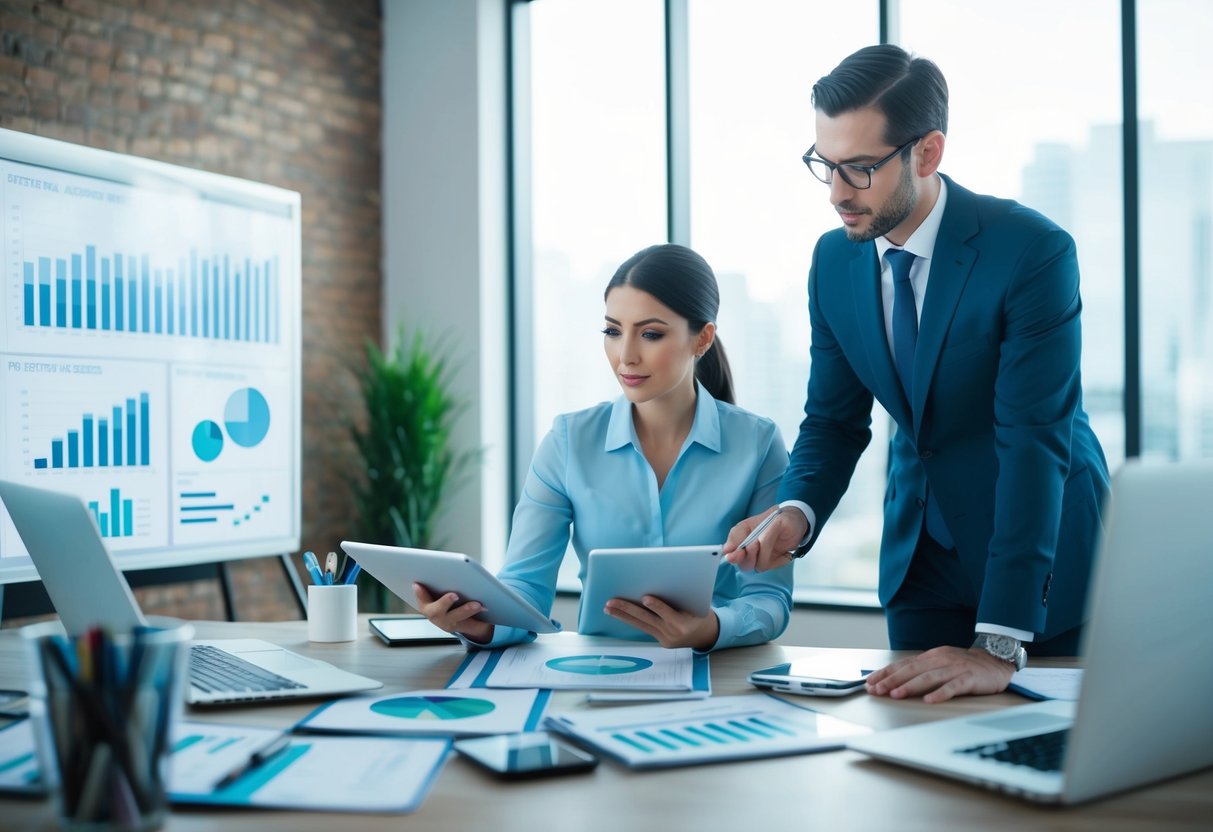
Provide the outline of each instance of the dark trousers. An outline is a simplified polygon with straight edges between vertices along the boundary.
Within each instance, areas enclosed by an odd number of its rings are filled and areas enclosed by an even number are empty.
[[[969,581],[955,549],[946,549],[924,532],[920,537],[904,582],[886,606],[886,620],[891,650],[924,650],[943,645],[969,648],[974,640],[978,591]],[[1044,641],[1034,641],[1024,645],[1031,656],[1078,656],[1082,627],[1078,626]]]

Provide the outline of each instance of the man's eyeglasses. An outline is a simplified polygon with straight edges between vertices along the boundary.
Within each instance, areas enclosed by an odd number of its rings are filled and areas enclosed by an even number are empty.
[[[816,178],[827,185],[831,185],[836,170],[847,184],[856,189],[868,189],[871,185],[872,174],[922,138],[921,136],[912,139],[894,150],[883,158],[871,165],[848,163],[837,164],[813,155],[816,147],[815,143],[802,157],[806,165]]]

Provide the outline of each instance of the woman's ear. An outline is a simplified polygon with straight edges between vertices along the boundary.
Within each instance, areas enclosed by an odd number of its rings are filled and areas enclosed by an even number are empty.
[[[714,322],[707,322],[696,336],[696,342],[695,353],[696,357],[702,357],[710,348],[715,339],[716,325]]]

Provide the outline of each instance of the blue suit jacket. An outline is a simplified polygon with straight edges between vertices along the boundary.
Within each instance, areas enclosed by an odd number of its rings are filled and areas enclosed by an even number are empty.
[[[977,621],[1028,630],[1046,639],[1082,623],[1091,561],[1101,522],[1100,511],[1108,486],[1107,465],[1081,404],[1079,271],[1072,237],[1045,217],[1012,201],[977,195],[947,180],[948,196],[932,259],[914,361],[914,402],[907,401],[892,361],[884,323],[875,243],[852,243],[839,228],[818,240],[810,272],[811,365],[804,419],[777,497],[804,500],[818,515],[814,540],[846,489],[858,457],[869,441],[873,397],[895,419],[880,558],[879,597],[886,605],[903,582],[923,525],[924,499],[928,483],[952,535],[965,573],[979,597]]]

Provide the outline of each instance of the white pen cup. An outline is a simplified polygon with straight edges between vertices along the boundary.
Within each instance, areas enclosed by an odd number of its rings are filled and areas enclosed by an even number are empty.
[[[357,636],[357,585],[352,583],[331,585],[309,585],[308,590],[308,639],[313,642],[342,642],[355,640]]]

